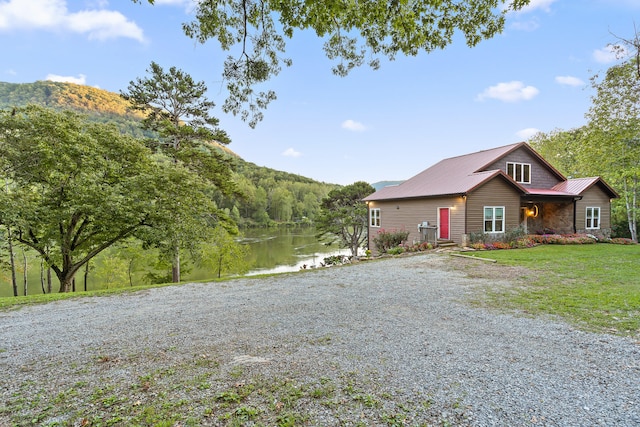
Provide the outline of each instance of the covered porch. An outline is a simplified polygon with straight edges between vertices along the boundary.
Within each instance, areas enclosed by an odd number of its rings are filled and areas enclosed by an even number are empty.
[[[580,196],[561,194],[538,194],[530,193],[523,196],[521,200],[520,219],[520,225],[527,234],[571,234],[576,232],[576,203]]]

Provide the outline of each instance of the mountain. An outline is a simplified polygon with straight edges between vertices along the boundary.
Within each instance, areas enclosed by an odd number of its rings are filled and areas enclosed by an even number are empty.
[[[373,188],[377,191],[384,187],[398,185],[404,182],[404,180],[399,180],[401,181],[381,181],[371,184]]]
[[[234,158],[234,179],[246,197],[242,198],[228,198],[218,195],[216,201],[219,207],[228,209],[237,222],[244,225],[267,224],[271,221],[282,222],[296,221],[304,218],[312,220],[319,208],[320,201],[338,185],[319,182],[309,178],[290,173],[259,166],[245,161],[226,146],[212,142],[221,150]],[[142,112],[130,110],[128,102],[115,93],[92,87],[68,83],[45,81],[38,81],[33,83],[19,84],[0,82],[0,109],[4,109],[35,104],[57,109],[71,109],[87,115],[89,119],[99,122],[115,124],[121,132],[131,134],[138,137],[153,137],[152,133],[141,130],[140,123],[143,117]]]
[[[116,125],[120,131],[140,137],[147,136],[152,136],[151,132],[147,132],[140,128],[140,122],[144,116],[142,112],[130,109],[130,104],[118,94],[93,87],[69,83],[46,81],[38,81],[34,83],[17,84],[0,82],[0,109],[24,106],[28,104],[35,104],[57,109],[71,109],[87,115],[93,120],[103,123],[109,122]],[[227,147],[216,143],[219,149],[234,156],[240,157]]]

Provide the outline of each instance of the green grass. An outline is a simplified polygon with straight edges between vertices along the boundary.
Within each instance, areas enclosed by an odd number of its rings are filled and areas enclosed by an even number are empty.
[[[535,314],[546,314],[559,316],[584,329],[638,337],[640,333],[640,245],[597,244],[593,245],[543,245],[526,249],[479,252],[477,256],[494,259],[500,264],[525,267],[533,271],[526,279],[518,281],[517,286],[488,289],[485,302],[493,306]]]

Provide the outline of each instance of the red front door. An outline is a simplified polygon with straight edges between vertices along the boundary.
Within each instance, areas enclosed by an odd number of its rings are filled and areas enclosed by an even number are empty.
[[[439,238],[446,240],[450,239],[449,233],[450,217],[450,208],[439,208]]]

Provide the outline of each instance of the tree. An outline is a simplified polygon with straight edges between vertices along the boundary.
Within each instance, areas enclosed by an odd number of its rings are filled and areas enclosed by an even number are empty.
[[[209,212],[210,203],[203,193],[206,187],[198,177],[179,165],[162,160],[161,156],[154,156],[142,141],[122,134],[112,126],[90,123],[77,114],[69,111],[59,112],[34,106],[0,112],[0,178],[9,184],[0,193],[0,223],[12,229],[16,240],[34,249],[54,271],[60,282],[60,292],[69,292],[76,272],[91,259],[118,241],[149,229],[167,229],[170,221],[190,223],[196,222]]]
[[[325,40],[324,49],[328,58],[336,61],[332,71],[341,77],[367,61],[373,69],[379,68],[381,56],[393,60],[398,53],[414,56],[422,51],[427,52],[445,48],[452,43],[456,31],[460,31],[470,47],[501,32],[505,24],[505,16],[508,12],[523,9],[531,0],[433,0],[313,1],[289,0],[272,1],[256,0],[220,0],[196,2],[194,22],[183,24],[184,33],[202,44],[214,38],[223,50],[238,49],[238,55],[226,57],[222,74],[229,94],[223,106],[223,111],[238,114],[253,127],[264,117],[262,112],[277,95],[271,90],[256,92],[255,87],[277,75],[283,66],[291,66],[292,60],[283,56],[287,39],[291,39],[296,31],[312,31]],[[137,4],[144,0],[131,0]],[[153,5],[155,0],[146,0]]]
[[[320,211],[316,220],[316,225],[319,238],[331,236],[338,239],[342,245],[350,249],[352,256],[357,256],[358,250],[367,239],[368,225],[368,211],[366,203],[361,200],[376,190],[369,184],[361,181],[350,185],[330,191],[326,198],[321,201]]]
[[[240,274],[246,273],[249,269],[249,265],[246,259],[249,251],[249,247],[235,241],[228,231],[222,227],[217,227],[214,231],[210,242],[202,245],[199,257],[199,264],[202,266],[217,272],[217,277],[220,278],[223,271],[231,273]]]
[[[149,77],[137,79],[129,83],[128,92],[121,93],[122,97],[130,102],[133,108],[144,113],[143,127],[158,133],[159,140],[152,144],[154,148],[169,155],[173,159],[209,181],[225,194],[230,194],[235,191],[231,177],[231,160],[217,149],[215,144],[228,144],[230,140],[226,133],[217,127],[219,122],[217,118],[210,116],[209,111],[216,105],[205,97],[207,89],[203,82],[195,82],[190,75],[174,67],[167,72],[153,61],[148,69]],[[187,241],[182,230],[174,230],[167,236],[175,240],[169,240],[169,251],[172,261],[172,281],[180,282],[180,249]]]
[[[626,211],[629,229],[632,240],[638,242],[637,223],[640,210],[640,74],[637,59],[632,59],[609,68],[601,81],[597,75],[592,78],[592,85],[596,91],[596,95],[592,97],[592,105],[587,115],[589,119],[590,139],[597,142],[589,153],[588,162],[599,165],[607,171],[611,182],[621,189]]]

